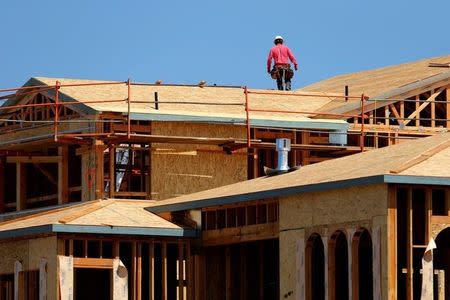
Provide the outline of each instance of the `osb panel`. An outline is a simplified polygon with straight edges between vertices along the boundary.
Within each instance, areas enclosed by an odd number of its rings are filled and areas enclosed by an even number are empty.
[[[2,145],[8,142],[13,142],[22,139],[42,137],[43,138],[48,135],[54,133],[53,123],[52,125],[45,126],[23,130],[7,133],[0,135],[0,138]],[[88,128],[90,124],[84,123],[63,123],[58,125],[58,129],[59,133],[62,133],[75,130]],[[84,132],[89,132],[89,130],[81,130]]]
[[[14,273],[14,262],[17,260],[21,262],[25,270],[28,269],[28,265],[29,259],[28,255],[29,251],[29,245],[27,240],[21,240],[23,241],[4,242],[0,243],[0,274],[10,274]]]
[[[305,228],[323,225],[341,225],[349,222],[371,220],[374,216],[387,215],[387,186],[382,184],[377,185],[364,186],[332,190],[314,193],[307,193],[290,196],[280,199],[280,230],[296,228]]]
[[[299,252],[301,249],[298,247],[305,244],[300,241],[304,241],[305,237],[303,228],[298,230],[281,231],[279,235],[280,263],[280,299],[300,299],[300,292],[298,284],[300,281],[300,276],[304,276],[300,270]]]
[[[220,147],[201,145],[180,145],[156,143],[152,145],[151,169],[152,199],[160,200],[180,195],[187,194],[237,182],[247,180],[247,156],[242,152],[231,155],[223,153]],[[152,126],[152,134],[159,135],[164,134],[176,136],[221,137],[245,138],[245,127],[237,126],[206,124],[191,124],[187,127],[185,123],[177,122],[154,122]]]
[[[47,259],[47,291],[48,299],[56,299],[56,293],[57,271],[57,262],[56,258],[57,254],[57,240],[56,236],[52,236],[54,237],[38,238],[29,240],[29,270],[38,270],[41,259]]]

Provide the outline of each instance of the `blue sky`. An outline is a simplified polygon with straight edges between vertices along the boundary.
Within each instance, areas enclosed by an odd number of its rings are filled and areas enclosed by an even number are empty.
[[[352,72],[429,57],[450,54],[448,13],[450,9],[450,0],[381,0],[275,1],[213,0],[189,1],[183,0],[161,1],[149,0],[145,1],[87,0],[66,1],[46,0],[15,0],[0,2],[0,29],[2,40],[0,55],[0,87],[20,86],[31,76],[42,76],[116,80],[153,81],[160,79],[167,83],[196,83],[204,79],[210,84],[245,85],[255,88],[274,88],[275,84],[265,72],[266,59],[274,35],[282,34],[299,61],[300,69],[292,81],[295,88],[339,74]]]

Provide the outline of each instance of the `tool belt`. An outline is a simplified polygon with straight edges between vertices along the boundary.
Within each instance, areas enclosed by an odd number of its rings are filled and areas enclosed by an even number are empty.
[[[272,70],[271,71],[271,75],[272,79],[281,79],[281,77],[283,76],[283,72],[284,70],[285,80],[288,80],[292,78],[294,74],[294,72],[291,68],[290,64],[277,64],[275,65],[274,65]]]

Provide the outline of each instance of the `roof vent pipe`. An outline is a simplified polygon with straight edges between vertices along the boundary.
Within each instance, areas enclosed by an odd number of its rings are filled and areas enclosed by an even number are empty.
[[[280,138],[276,140],[276,151],[278,152],[277,171],[287,171],[289,170],[288,161],[288,154],[291,149],[291,143],[290,139]]]

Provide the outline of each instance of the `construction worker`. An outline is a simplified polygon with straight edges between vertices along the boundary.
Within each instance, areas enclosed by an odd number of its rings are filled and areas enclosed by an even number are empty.
[[[278,90],[291,90],[291,79],[294,75],[294,71],[290,68],[289,59],[294,65],[295,70],[298,70],[298,65],[296,60],[291,51],[287,46],[283,45],[283,37],[277,35],[274,39],[275,46],[271,48],[267,61],[267,71],[271,76],[272,78],[277,80],[277,84]],[[271,69],[272,59],[274,60],[274,64],[273,69]]]

